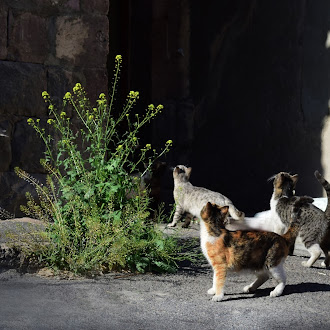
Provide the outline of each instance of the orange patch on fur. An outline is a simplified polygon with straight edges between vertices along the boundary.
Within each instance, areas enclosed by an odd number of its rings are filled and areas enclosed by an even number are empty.
[[[211,262],[214,267],[217,265],[222,264],[227,268],[229,268],[233,265],[234,261],[234,259],[233,248],[229,248],[224,246],[224,242],[221,236],[213,243],[207,242],[206,245],[206,249]]]

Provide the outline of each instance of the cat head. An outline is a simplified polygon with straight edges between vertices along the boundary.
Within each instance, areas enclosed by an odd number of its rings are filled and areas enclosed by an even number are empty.
[[[274,184],[273,182],[274,188],[274,193],[276,198],[278,198],[283,197],[281,196],[292,197],[295,193],[295,187],[298,180],[298,174],[292,175],[286,172],[280,172],[274,176],[269,179],[270,180],[274,179]]]
[[[208,202],[203,208],[201,211],[201,215],[202,221],[203,219],[206,224],[214,225],[218,226],[216,227],[224,228],[225,226],[226,221],[229,208],[228,206],[223,206],[221,207],[216,204]]]
[[[192,169],[191,167],[187,167],[183,165],[178,165],[174,168],[173,172],[173,176],[174,180],[176,180],[182,182],[188,182],[191,174]]]

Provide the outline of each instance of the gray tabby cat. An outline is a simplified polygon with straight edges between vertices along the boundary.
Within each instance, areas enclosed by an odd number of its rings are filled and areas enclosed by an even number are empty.
[[[329,255],[330,247],[330,207],[329,203],[330,197],[330,185],[318,171],[315,171],[314,175],[321,184],[325,190],[327,195],[328,202],[327,207],[324,212],[328,222],[328,226],[327,231],[320,244],[320,246],[325,255],[325,259],[323,263],[322,261],[322,266],[328,268],[329,268],[330,262],[330,253]]]
[[[173,169],[174,187],[174,199],[176,204],[176,208],[172,223],[168,224],[168,227],[175,227],[178,221],[184,213],[188,212],[193,216],[200,219],[201,215],[200,214],[202,209],[206,204],[208,202],[214,203],[220,206],[229,206],[229,215],[236,220],[240,220],[244,218],[244,213],[240,211],[233,205],[232,201],[220,193],[211,191],[207,189],[193,186],[189,181],[192,169],[191,167],[188,168],[183,165],[178,165]]]
[[[327,208],[324,212],[312,204],[313,200],[312,198],[306,198],[307,203],[303,203],[300,207],[300,224],[299,235],[306,248],[311,255],[308,261],[303,261],[302,265],[306,267],[311,267],[320,256],[322,251],[322,242],[326,235],[328,230],[330,209],[329,202]],[[274,189],[271,201],[271,212],[273,213],[273,217],[277,215],[285,226],[286,227],[285,232],[289,226],[292,215],[292,208],[299,197],[293,195],[296,183],[298,179],[298,175],[291,175],[285,172],[279,172],[274,178]],[[316,177],[326,189],[329,198],[329,187],[325,185],[325,181],[321,175],[316,170],[315,175]],[[326,256],[326,260],[321,265],[325,267],[329,266],[329,260],[328,251],[323,250]]]

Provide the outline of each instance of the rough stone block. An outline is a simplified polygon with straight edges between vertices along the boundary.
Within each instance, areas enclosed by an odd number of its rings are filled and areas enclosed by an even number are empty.
[[[58,105],[62,104],[65,93],[72,90],[75,82],[73,82],[73,73],[71,72],[56,66],[51,66],[53,67],[48,67],[47,74],[47,90],[55,104]]]
[[[57,67],[53,66],[48,68],[47,81],[48,91],[51,96],[52,100],[59,105],[61,106],[63,97],[67,91],[72,93],[72,89],[78,82],[82,84],[86,91],[88,97],[93,105],[101,92],[107,94],[108,88],[108,78],[106,69],[87,69],[76,71],[70,71]],[[66,109],[69,116],[71,116],[70,109]]]
[[[47,35],[47,19],[28,13],[24,13],[19,15],[15,14],[10,15],[9,22],[9,37],[8,58],[12,60],[34,63],[44,63],[48,55],[49,49],[49,45]]]
[[[78,71],[70,71],[54,66],[48,68],[47,79],[47,88],[53,102],[58,109],[61,109],[63,102],[63,98],[66,92],[71,92],[76,83],[81,83],[85,88],[85,79],[82,70]],[[68,103],[65,110],[68,117],[72,117],[73,113],[73,108]]]
[[[61,13],[66,13],[71,10],[72,11],[76,11],[80,10],[79,0],[23,0],[25,1],[19,0],[0,0],[6,2],[9,7],[14,10],[18,12],[27,12],[38,15],[46,17],[55,16]]]
[[[26,119],[16,122],[12,140],[12,168],[18,166],[22,168],[31,173],[42,173],[46,170],[41,166],[40,161],[41,158],[45,158],[44,153],[46,148],[42,139],[38,136],[36,131],[28,124]],[[46,129],[50,126],[46,124],[46,120],[40,120],[40,126]]]
[[[0,32],[1,30],[0,37],[0,59],[5,59],[7,56],[7,16],[8,14],[7,9],[3,3],[0,3]]]
[[[107,96],[108,92],[108,78],[106,69],[84,69],[83,73],[85,77],[85,82],[84,86],[88,95],[89,98],[92,104],[94,104],[98,98],[100,93],[105,93]]]
[[[42,91],[46,90],[47,87],[46,82],[46,73],[42,66],[37,64],[17,63],[16,62],[0,61],[0,72],[1,76],[0,83],[0,115],[6,114],[10,114],[30,116],[45,116],[47,110],[44,102],[41,96]]]
[[[30,192],[37,201],[37,195],[35,190],[33,186],[17,176],[14,172],[5,172],[0,174],[0,192],[1,198],[0,203],[0,207],[13,214],[14,216],[18,217],[27,216],[20,211],[20,205],[26,205],[26,198],[25,196],[26,192]],[[45,183],[46,179],[46,174],[33,174],[34,177],[41,182]]]
[[[57,18],[56,25],[57,32],[56,39],[56,57],[71,65],[87,67],[106,67],[107,57],[109,46],[109,23],[106,16],[101,16],[96,19],[93,16],[89,17],[75,18],[68,16],[62,16]]]
[[[83,0],[81,1],[82,5],[82,10],[85,12],[90,14],[90,13],[107,15],[109,10],[109,0]]]
[[[79,0],[68,0],[66,4],[66,8],[67,7],[74,10],[79,10],[80,8],[80,4]]]
[[[9,170],[12,158],[11,147],[11,142],[10,138],[12,129],[12,125],[7,120],[5,121],[0,122],[0,172],[3,172]]]

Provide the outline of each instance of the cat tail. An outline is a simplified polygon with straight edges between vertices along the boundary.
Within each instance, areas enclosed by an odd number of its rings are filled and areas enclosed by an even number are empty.
[[[324,212],[329,222],[330,220],[330,185],[328,181],[321,175],[319,171],[316,170],[314,173],[314,174],[316,178],[320,183],[322,185],[326,192],[328,201],[327,206]]]
[[[239,221],[231,221],[230,223],[226,224],[226,229],[230,231],[237,231],[241,230],[246,231],[267,231],[272,232],[273,230],[273,226],[272,222],[267,220],[266,217],[255,218],[251,217],[245,217],[243,220]]]
[[[245,213],[241,211],[240,211],[232,204],[230,205],[229,206],[229,212],[231,216],[234,220],[243,220],[245,216]]]

